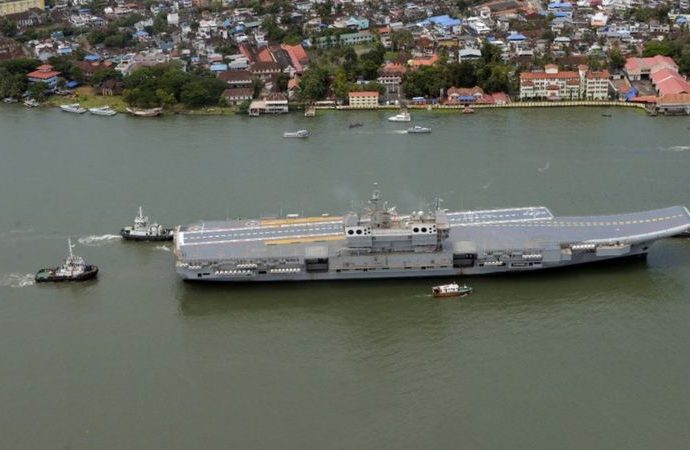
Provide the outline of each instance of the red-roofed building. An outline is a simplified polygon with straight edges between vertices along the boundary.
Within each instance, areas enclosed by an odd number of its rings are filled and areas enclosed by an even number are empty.
[[[520,74],[520,99],[575,100],[579,99],[596,100],[606,100],[609,95],[609,71],[589,71],[587,67],[583,65],[578,67],[579,71],[559,71],[556,65],[551,64],[546,66],[544,72],[527,72]]]
[[[281,44],[281,48],[287,52],[290,58],[292,66],[297,74],[302,74],[306,65],[308,64],[309,58],[304,48],[300,44],[294,45]]]
[[[275,60],[271,52],[268,48],[264,48],[258,53],[257,57],[257,61],[262,62],[266,62],[268,63],[275,62]]]
[[[657,71],[664,69],[670,69],[678,73],[678,66],[671,57],[659,55],[653,57],[641,58],[634,57],[627,59],[625,64],[624,69],[629,80],[634,81],[648,79]]]
[[[40,66],[34,71],[27,74],[29,82],[34,83],[41,82],[46,83],[49,87],[53,88],[57,85],[58,79],[60,72],[53,70],[53,66],[49,64],[45,64]]]
[[[379,91],[361,91],[357,92],[349,92],[349,103],[351,107],[360,108],[376,108],[379,103]]]
[[[664,68],[653,73],[650,78],[659,96],[663,96],[675,94],[690,93],[690,84],[677,72],[670,68]]]

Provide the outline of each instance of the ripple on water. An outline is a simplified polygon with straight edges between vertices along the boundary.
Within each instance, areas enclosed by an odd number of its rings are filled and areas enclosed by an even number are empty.
[[[34,274],[18,274],[12,273],[0,276],[0,287],[20,288],[34,285],[35,283]]]

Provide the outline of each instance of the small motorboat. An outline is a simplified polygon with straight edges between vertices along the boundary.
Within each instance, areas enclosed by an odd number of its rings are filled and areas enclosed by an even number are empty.
[[[397,114],[388,118],[389,121],[394,122],[410,122],[411,120],[411,116],[408,111],[404,110],[402,110]]]
[[[362,123],[358,122],[354,123],[350,123],[349,126],[350,129],[355,128],[362,127],[363,125]]]
[[[60,105],[60,109],[65,112],[69,112],[72,113],[81,114],[85,113],[87,110],[79,105],[78,103],[72,103],[74,104],[70,104]]]
[[[32,98],[26,100],[22,103],[26,106],[31,108],[40,106],[40,103],[36,100]]]
[[[463,297],[468,295],[473,292],[473,288],[466,285],[461,286],[456,283],[450,283],[450,284],[435,286],[432,289],[432,293],[433,297],[450,297],[459,296]]]
[[[16,98],[12,97],[5,97],[7,98],[3,98],[3,102],[6,103],[10,104],[12,103],[16,103],[19,101]]]
[[[415,125],[407,129],[407,133],[410,134],[427,134],[431,133],[431,128]]]
[[[117,112],[109,106],[102,106],[104,107],[99,107],[89,108],[88,111],[92,114],[100,116],[112,116],[117,114]]]
[[[130,108],[126,108],[127,112],[128,112],[132,115],[140,117],[154,117],[162,115],[163,107],[158,107],[156,108],[142,109]]]
[[[77,281],[85,281],[96,277],[99,270],[97,266],[86,263],[82,257],[74,255],[72,251],[72,246],[71,239],[68,239],[69,255],[61,264],[55,267],[44,268],[38,271],[35,276],[35,282],[54,282]]]
[[[307,130],[297,130],[299,131],[289,132],[284,132],[283,135],[284,138],[306,138],[310,136],[310,132]]]

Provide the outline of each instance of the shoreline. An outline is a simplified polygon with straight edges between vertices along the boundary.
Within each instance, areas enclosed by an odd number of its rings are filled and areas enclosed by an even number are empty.
[[[547,101],[531,102],[515,102],[503,104],[469,104],[473,110],[490,109],[543,108],[611,107],[620,108],[633,108],[648,112],[645,104],[620,101],[593,101],[582,100],[578,101],[567,101],[551,102]],[[99,96],[82,93],[76,93],[76,95],[62,97],[58,96],[52,97],[43,102],[40,106],[47,106],[57,108],[61,105],[73,103],[78,103],[86,108],[105,106],[110,106],[119,113],[127,114],[127,107],[121,96]],[[163,110],[162,116],[175,115],[210,116],[247,115],[239,112],[236,107],[208,107],[196,109],[185,108],[180,105],[176,105]],[[379,105],[375,107],[354,107],[347,105],[316,105],[313,110],[330,111],[395,111],[400,109],[400,105]],[[405,107],[411,110],[422,110],[462,114],[466,106],[462,104],[458,105],[439,105],[412,104]],[[290,104],[290,112],[303,112],[307,109],[303,103]]]

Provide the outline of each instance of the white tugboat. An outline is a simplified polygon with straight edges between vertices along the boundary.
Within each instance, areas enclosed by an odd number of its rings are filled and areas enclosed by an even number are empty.
[[[146,241],[168,241],[172,240],[174,231],[156,223],[149,223],[149,219],[148,216],[143,216],[142,207],[140,206],[137,215],[134,220],[134,225],[121,229],[120,234],[125,240]]]
[[[97,266],[86,263],[82,257],[73,255],[71,239],[68,238],[69,256],[59,266],[41,269],[35,274],[35,282],[52,282],[75,281],[85,281],[96,277],[99,270]]]
[[[473,288],[466,285],[461,286],[456,283],[451,283],[449,284],[436,286],[432,288],[432,293],[433,297],[448,297],[459,296],[463,297],[468,295],[473,292]]]

